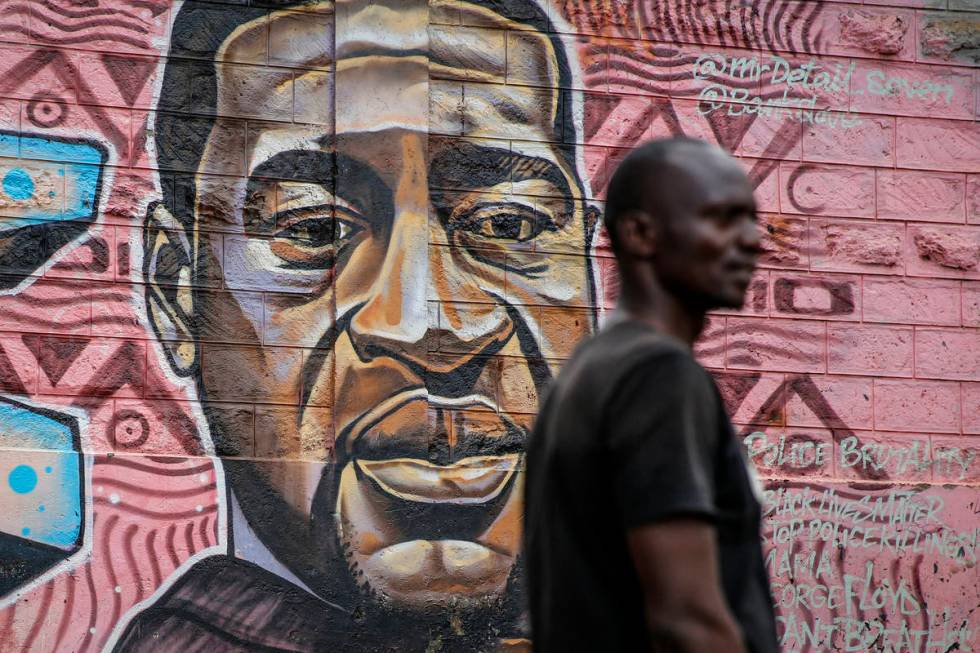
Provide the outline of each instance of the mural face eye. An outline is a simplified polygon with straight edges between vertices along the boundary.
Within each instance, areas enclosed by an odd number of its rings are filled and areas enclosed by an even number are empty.
[[[339,207],[324,205],[302,209],[296,209],[277,215],[277,223],[284,226],[274,235],[271,245],[272,251],[290,267],[306,269],[328,269],[333,266],[338,250],[343,248],[361,228],[337,215],[343,212]]]
[[[502,203],[482,204],[467,212],[452,225],[453,231],[462,231],[479,239],[502,242],[522,243],[536,238],[544,232],[557,230],[558,226],[552,218],[544,213],[531,207],[515,203],[503,202]]]

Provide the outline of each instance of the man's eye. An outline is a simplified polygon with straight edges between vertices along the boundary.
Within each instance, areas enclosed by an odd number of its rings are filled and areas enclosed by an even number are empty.
[[[464,230],[481,238],[488,239],[521,242],[533,239],[546,230],[553,230],[557,228],[554,222],[544,214],[530,209],[516,209],[512,207],[495,206],[482,208],[472,212],[457,228]]]
[[[338,235],[342,235],[344,226],[333,218],[312,218],[293,223],[276,234],[276,238],[287,238],[292,240],[297,244],[307,247],[325,247],[334,243]]]
[[[309,269],[323,269],[332,267],[337,251],[358,231],[352,222],[321,213],[305,218],[286,214],[278,216],[280,223],[291,218],[295,220],[278,231],[274,236],[271,242],[272,251],[285,262],[287,266]]]

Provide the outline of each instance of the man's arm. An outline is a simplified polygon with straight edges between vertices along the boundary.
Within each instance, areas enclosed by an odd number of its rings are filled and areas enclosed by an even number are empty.
[[[653,653],[701,653],[708,652],[745,653],[742,635],[723,597],[718,571],[719,567],[714,527],[704,520],[679,518],[628,529],[629,549],[643,590],[647,625]]]

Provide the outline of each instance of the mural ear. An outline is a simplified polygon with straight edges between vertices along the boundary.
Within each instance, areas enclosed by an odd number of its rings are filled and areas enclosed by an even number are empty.
[[[174,371],[181,376],[190,375],[197,365],[198,352],[193,326],[194,314],[192,250],[184,228],[162,203],[157,202],[149,205],[144,230],[144,277],[146,281],[146,301],[148,317]]]

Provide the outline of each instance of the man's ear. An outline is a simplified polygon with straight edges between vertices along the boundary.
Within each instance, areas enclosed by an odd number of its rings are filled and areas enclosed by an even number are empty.
[[[148,317],[174,371],[181,376],[191,375],[195,370],[198,362],[198,350],[194,332],[193,263],[193,253],[184,228],[162,203],[157,202],[149,205],[144,230],[144,255],[143,270],[146,283],[146,301]]]
[[[617,226],[618,230],[618,238],[621,249],[638,259],[650,259],[657,253],[660,237],[658,226],[652,216],[642,210],[630,210],[619,217]]]

